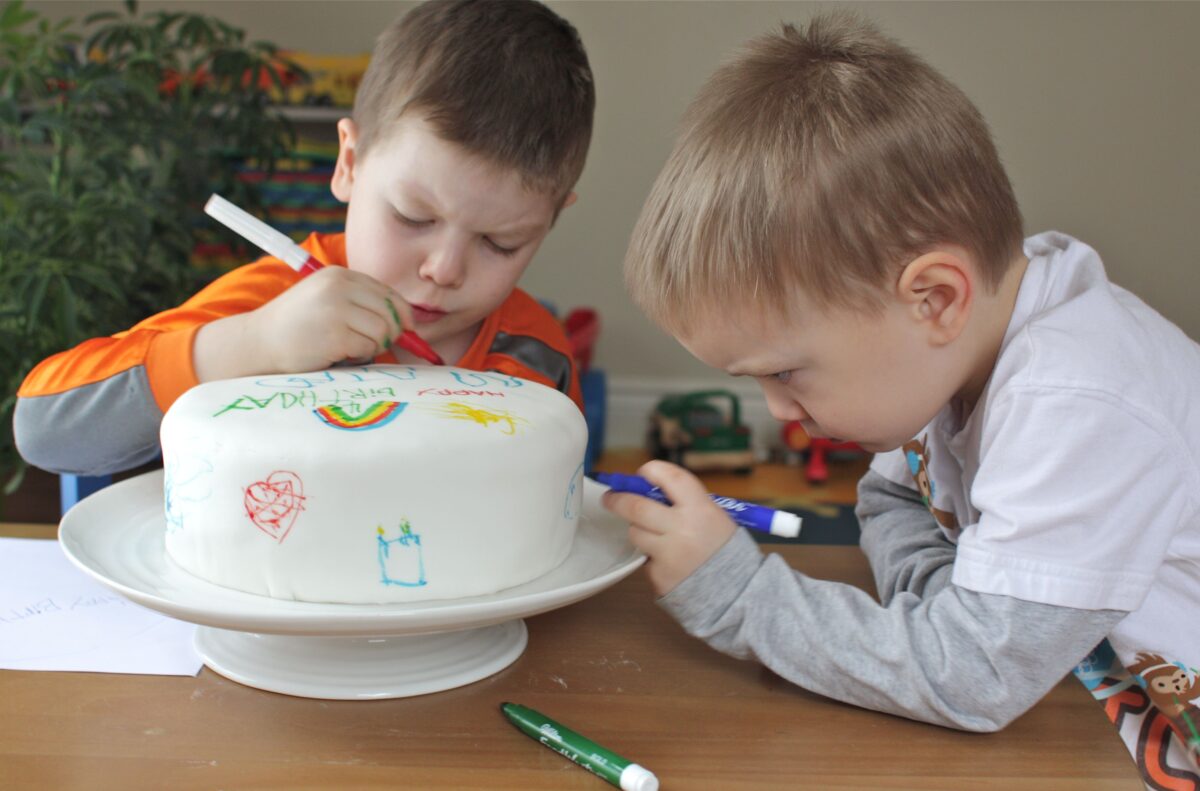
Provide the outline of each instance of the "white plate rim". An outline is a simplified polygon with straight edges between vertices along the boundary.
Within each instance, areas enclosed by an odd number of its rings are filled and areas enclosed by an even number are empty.
[[[162,515],[162,470],[156,470],[110,485],[79,502],[65,515],[59,527],[59,542],[70,561],[92,578],[137,603],[181,620],[224,629],[280,634],[346,636],[423,634],[484,626],[516,618],[528,617],[577,602],[609,587],[635,571],[647,558],[623,537],[618,551],[609,554],[605,568],[589,576],[569,578],[550,590],[536,590],[536,586],[564,568],[594,546],[577,538],[565,562],[540,579],[487,596],[402,604],[363,605],[282,601],[215,585],[198,578],[176,566],[166,553],[160,536],[165,532],[165,519]],[[580,531],[628,530],[623,522],[599,508],[595,491],[587,487]],[[123,538],[122,530],[143,542],[149,571],[157,575],[158,586],[148,586],[126,572],[134,550],[123,543],[108,547],[105,542]],[[141,520],[130,527],[128,511]],[[195,595],[180,594],[180,587],[194,591]]]

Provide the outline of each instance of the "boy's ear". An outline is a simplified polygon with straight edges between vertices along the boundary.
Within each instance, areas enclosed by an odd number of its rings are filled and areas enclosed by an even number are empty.
[[[553,227],[557,220],[562,210],[574,204],[577,200],[577,194],[573,191],[567,194],[555,209],[551,222],[551,227]]]
[[[331,191],[336,198],[343,202],[348,202],[350,198],[356,160],[357,128],[352,118],[341,118],[337,124],[339,148],[334,171],[331,181]]]
[[[974,289],[974,274],[965,251],[947,248],[926,252],[910,262],[903,270],[896,286],[897,297],[910,312],[913,319],[928,330],[930,341],[937,345],[944,345],[956,339],[966,326],[973,305]]]

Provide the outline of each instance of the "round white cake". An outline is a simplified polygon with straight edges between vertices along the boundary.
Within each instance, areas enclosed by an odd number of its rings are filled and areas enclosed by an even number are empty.
[[[270,597],[314,602],[391,603],[485,595],[532,580],[560,565],[570,550],[581,506],[586,424],[576,405],[565,395],[541,384],[502,374],[432,366],[375,365],[295,375],[253,377],[204,383],[189,390],[168,410],[160,429],[165,471],[166,551],[175,563],[194,575],[220,585]]]

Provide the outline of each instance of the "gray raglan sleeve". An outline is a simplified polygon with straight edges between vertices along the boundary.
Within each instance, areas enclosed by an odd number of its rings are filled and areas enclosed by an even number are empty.
[[[152,394],[144,366],[137,366],[105,379],[56,394],[18,398],[14,411],[13,430],[16,445],[23,458],[32,465],[52,472],[82,475],[104,475],[133,468],[153,460],[159,455],[159,428],[163,415]]]
[[[860,545],[870,564],[881,601],[886,607],[897,593],[905,591],[921,596],[934,593],[949,584],[955,555],[955,547],[944,535],[915,489],[896,484],[874,471],[869,471],[858,484],[856,512],[860,528]]]
[[[954,547],[941,536],[927,511],[917,515],[911,492],[871,473],[859,491],[864,545],[885,605],[854,586],[812,578],[791,569],[779,555],[765,556],[745,531],[738,531],[722,549],[659,602],[690,633],[730,656],[755,659],[791,682],[825,696],[862,707],[965,730],[990,731],[1001,729],[1039,700],[1112,629],[1125,612],[1060,607],[966,590],[950,583]]]

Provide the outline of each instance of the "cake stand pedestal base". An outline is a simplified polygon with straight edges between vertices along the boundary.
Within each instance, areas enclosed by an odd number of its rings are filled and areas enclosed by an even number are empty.
[[[357,700],[407,697],[431,693],[469,684],[494,674],[513,663],[524,652],[528,637],[524,621],[517,619],[488,626],[433,634],[369,637],[301,636],[251,633],[202,626],[197,629],[195,644],[207,667],[238,683],[274,692],[310,698]]]

